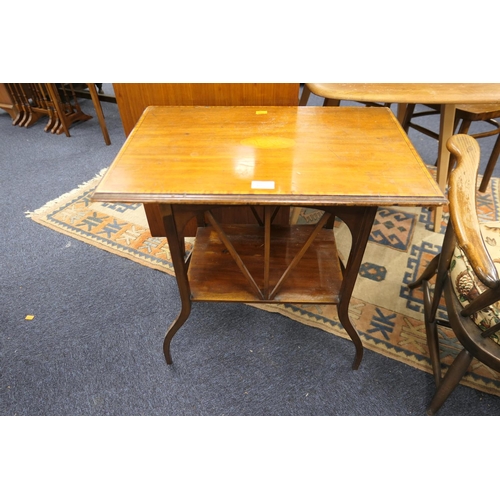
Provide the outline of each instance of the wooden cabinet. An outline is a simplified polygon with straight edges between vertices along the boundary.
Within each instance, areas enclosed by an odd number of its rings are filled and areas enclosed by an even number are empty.
[[[297,106],[299,99],[299,83],[170,83],[114,83],[113,86],[121,118],[126,136],[130,133],[145,109],[150,105],[167,106],[185,105],[190,106],[226,106],[249,105],[257,106],[262,105]]]

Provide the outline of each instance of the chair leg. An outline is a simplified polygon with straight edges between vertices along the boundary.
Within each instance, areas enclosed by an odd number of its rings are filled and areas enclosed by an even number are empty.
[[[416,105],[414,104],[408,104],[406,107],[405,113],[403,118],[402,127],[406,133],[407,135],[409,131],[409,125],[411,121],[414,111]]]
[[[460,127],[456,133],[459,134],[468,134],[469,129],[472,122],[470,120],[466,120],[464,119],[461,124]],[[456,122],[454,127],[455,131],[457,129],[456,125],[458,124]]]
[[[500,155],[500,134],[499,134],[496,141],[484,173],[482,181],[479,188],[479,191],[484,193],[486,190],[494,170],[497,162]]]
[[[311,93],[310,89],[308,88],[306,84],[305,83],[302,92],[301,97],[299,101],[299,106],[306,106]]]
[[[339,106],[340,104],[340,100],[336,99],[333,99],[325,98],[323,105],[324,106]]]
[[[441,254],[437,254],[430,262],[424,270],[420,277],[415,281],[408,285],[409,289],[413,289],[423,285],[424,319],[426,333],[426,337],[431,365],[437,387],[441,380],[441,372],[439,350],[439,343],[436,319],[436,313],[437,307],[434,307],[434,301],[430,289],[429,281],[436,273],[440,260]],[[438,285],[438,293],[440,293],[442,288]]]
[[[436,386],[439,387],[441,380],[441,368],[439,344],[438,332],[436,318],[436,310],[434,307],[434,302],[433,297],[430,292],[430,287],[428,282],[424,281],[423,285],[424,303],[424,318],[425,324],[427,345],[429,350],[429,356]]]
[[[106,145],[110,145],[111,143],[104,116],[99,98],[94,84],[92,83],[87,83],[89,91],[98,119],[104,139]]]
[[[451,393],[456,387],[466,372],[472,361],[473,357],[469,352],[464,349],[458,355],[453,362],[439,386],[431,402],[426,411],[427,415],[435,415]]]
[[[411,289],[417,288],[422,284],[424,280],[427,281],[431,279],[436,273],[439,264],[440,254],[437,254],[429,263],[422,273],[417,279],[417,280],[407,285]]]

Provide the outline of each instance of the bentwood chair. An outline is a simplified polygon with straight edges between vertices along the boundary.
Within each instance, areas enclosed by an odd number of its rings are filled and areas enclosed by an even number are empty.
[[[493,127],[484,132],[469,134],[476,139],[497,135],[496,141],[486,167],[479,189],[482,193],[486,190],[494,170],[500,154],[500,125],[497,121],[500,116],[500,106],[497,104],[460,104],[456,106],[455,119],[455,130],[457,134],[468,134],[470,129],[472,123],[477,122],[483,122]],[[423,126],[419,123],[418,119],[425,116],[440,114],[440,106],[436,105],[425,105],[425,109],[415,113],[415,104],[409,104],[407,108],[404,120],[402,126],[407,133],[412,128],[424,134],[437,140],[439,139],[438,133]],[[450,169],[452,168],[454,159],[450,158]]]
[[[433,259],[419,278],[409,286],[414,289],[422,284],[424,291],[424,318],[432,368],[437,389],[426,413],[433,416],[438,411],[465,374],[474,357],[494,371],[500,371],[500,284],[499,269],[494,262],[500,262],[500,221],[479,224],[476,208],[476,184],[480,155],[479,144],[471,135],[461,134],[451,137],[447,144],[448,149],[457,159],[457,165],[450,175],[449,184],[449,202],[450,218],[445,235],[441,253]],[[451,328],[462,348],[442,378],[438,326]],[[448,320],[442,322],[437,313],[443,304],[442,293]],[[431,286],[430,281],[435,275],[435,285]]]

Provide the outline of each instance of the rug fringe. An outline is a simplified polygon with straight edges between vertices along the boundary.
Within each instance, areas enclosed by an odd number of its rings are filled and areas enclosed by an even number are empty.
[[[69,192],[65,193],[59,197],[46,203],[46,204],[39,208],[33,211],[28,211],[24,212],[26,217],[32,219],[35,217],[41,216],[52,210],[54,207],[63,204],[67,199],[68,203],[74,196],[77,192],[95,183],[101,179],[108,169],[108,167],[105,167],[97,174],[90,180],[85,182]]]

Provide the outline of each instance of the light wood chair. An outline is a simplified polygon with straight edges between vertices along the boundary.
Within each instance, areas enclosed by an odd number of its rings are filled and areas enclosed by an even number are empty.
[[[432,260],[419,278],[409,286],[414,289],[422,284],[424,291],[424,318],[432,368],[437,389],[426,413],[433,416],[438,411],[465,374],[474,357],[493,370],[500,371],[500,282],[499,271],[494,262],[499,262],[500,246],[496,244],[500,230],[500,222],[479,223],[476,207],[476,184],[480,155],[479,144],[471,135],[460,134],[451,137],[446,146],[459,162],[450,175],[449,203],[450,215],[441,253]],[[442,377],[438,327],[450,327],[463,348]],[[439,318],[438,312],[443,306],[443,292],[447,321]],[[434,288],[429,282],[435,277]]]
[[[497,139],[494,146],[486,167],[479,189],[483,193],[487,188],[500,154],[500,124],[497,120],[500,116],[500,107],[496,104],[459,104],[456,109],[455,120],[455,132],[458,134],[468,134],[477,139],[497,135]],[[409,129],[412,128],[428,136],[438,140],[438,133],[423,126],[416,120],[425,116],[436,115],[440,115],[440,106],[436,105],[425,105],[425,109],[421,111],[415,112],[415,104],[410,104],[407,108],[403,124],[404,130],[408,133]],[[473,122],[484,122],[492,126],[492,129],[479,133],[469,134],[470,127]],[[453,166],[454,158],[450,158],[450,170]]]

